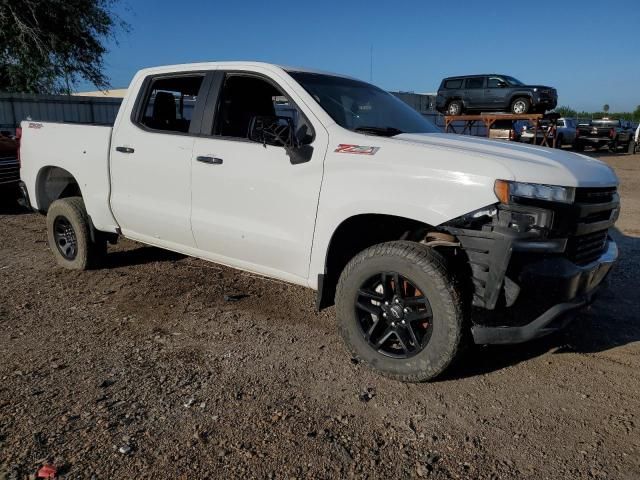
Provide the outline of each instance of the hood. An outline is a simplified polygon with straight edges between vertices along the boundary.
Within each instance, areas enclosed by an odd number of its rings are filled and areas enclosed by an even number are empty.
[[[451,154],[476,158],[478,162],[485,162],[489,173],[493,162],[498,162],[513,175],[511,179],[523,182],[574,187],[618,186],[618,180],[613,170],[603,162],[580,154],[546,147],[533,146],[520,143],[501,141],[461,135],[438,133],[426,134],[403,134],[392,137],[394,141],[446,150]]]
[[[541,90],[551,90],[553,91],[557,90],[553,87],[542,85],[527,85],[526,88],[536,89]],[[518,87],[513,87],[516,88]]]

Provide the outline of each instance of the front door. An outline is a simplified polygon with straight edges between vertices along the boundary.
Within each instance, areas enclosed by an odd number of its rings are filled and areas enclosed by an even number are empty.
[[[210,93],[207,108],[217,112],[210,135],[196,138],[192,158],[192,226],[197,247],[213,260],[240,268],[303,283],[307,278],[313,234],[328,138],[325,129],[310,114],[299,109],[296,96],[282,88],[274,79],[242,72],[219,72]],[[275,142],[260,142],[250,139],[250,128],[257,118],[279,120],[284,123],[283,117],[289,117],[299,139],[308,145],[299,151],[293,151]]]
[[[486,106],[492,110],[508,110],[509,106],[508,103],[510,95],[510,87],[504,79],[496,76],[489,76],[487,79],[487,87],[485,90],[485,94]]]
[[[169,248],[195,247],[190,224],[191,194],[191,161],[194,139],[193,133],[200,125],[192,121],[205,74],[193,74],[165,76],[146,79],[140,91],[137,107],[131,118],[123,119],[115,128],[112,139],[111,164],[111,208],[125,236]]]

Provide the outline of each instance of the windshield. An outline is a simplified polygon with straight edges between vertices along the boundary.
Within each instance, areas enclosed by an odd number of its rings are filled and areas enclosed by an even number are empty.
[[[336,123],[349,130],[378,135],[393,136],[402,133],[432,133],[441,132],[438,128],[406,104],[389,93],[384,91],[379,88],[361,81],[329,75],[295,71],[289,73],[320,105],[331,117]]]
[[[510,85],[515,86],[524,86],[525,84],[517,79],[513,77],[509,76],[505,76],[503,77]]]

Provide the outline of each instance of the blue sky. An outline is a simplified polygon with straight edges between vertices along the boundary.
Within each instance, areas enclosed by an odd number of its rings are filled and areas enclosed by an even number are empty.
[[[126,87],[135,71],[143,67],[166,64],[222,60],[255,60],[334,71],[370,80],[370,50],[373,45],[373,83],[389,90],[424,92],[436,91],[442,77],[455,74],[506,73],[530,83],[551,85],[559,90],[559,103],[579,109],[598,110],[607,102],[613,111],[632,110],[640,103],[640,0],[595,0],[540,2],[513,0],[439,2],[417,1],[311,1],[256,0],[216,1],[122,0],[117,11],[131,26],[131,32],[119,34],[119,45],[111,45],[106,61],[108,74],[114,87]]]

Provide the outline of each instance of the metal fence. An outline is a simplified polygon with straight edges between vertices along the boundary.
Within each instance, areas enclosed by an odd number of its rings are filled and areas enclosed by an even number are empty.
[[[0,130],[7,130],[13,133],[22,120],[47,121],[104,125],[112,125],[115,120],[122,98],[110,98],[58,95],[16,94],[0,93]]]
[[[410,92],[389,92],[410,106],[421,114],[431,114],[436,113],[435,108],[435,96],[426,94],[421,94]]]

